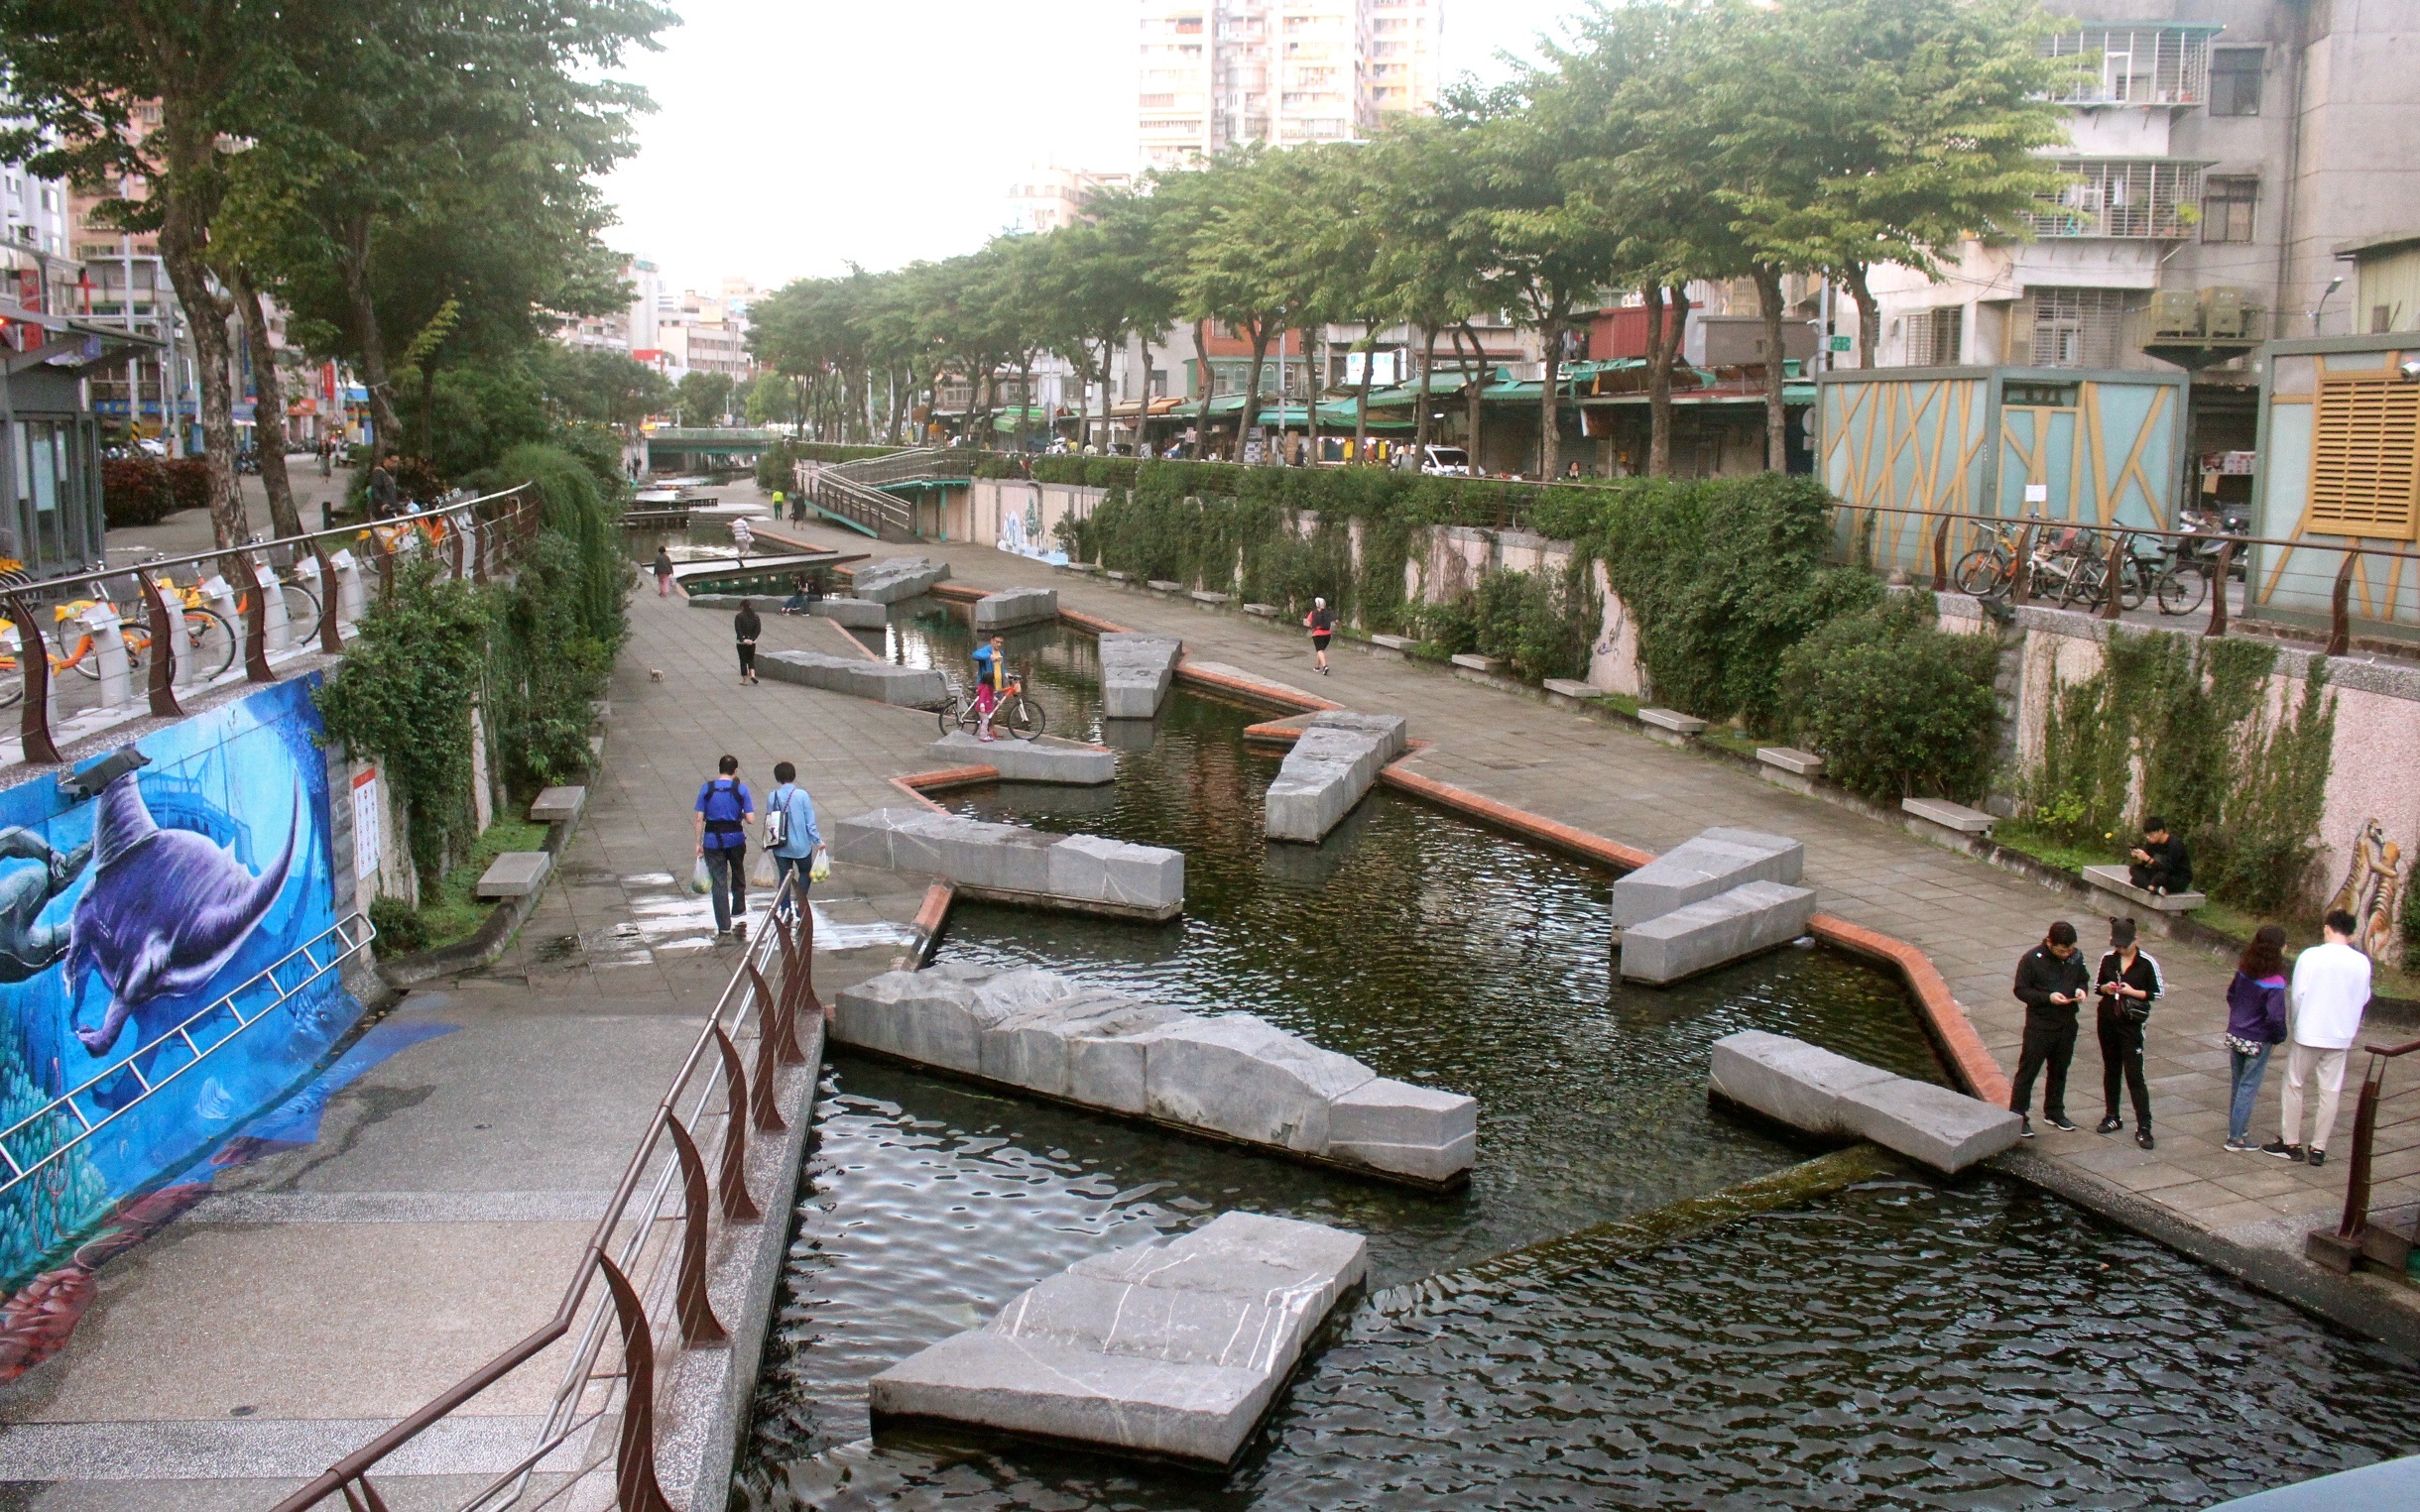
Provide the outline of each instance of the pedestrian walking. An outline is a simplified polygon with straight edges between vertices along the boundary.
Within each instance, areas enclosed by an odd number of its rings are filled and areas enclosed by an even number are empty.
[[[2227,992],[2229,1014],[2226,1037],[2230,1055],[2230,1123],[2226,1149],[2241,1152],[2255,1149],[2249,1138],[2250,1118],[2272,1049],[2286,1039],[2288,1030],[2288,989],[2282,956],[2286,935],[2281,925],[2263,925],[2244,951]]]
[[[2182,839],[2170,833],[2165,821],[2157,815],[2150,815],[2143,822],[2143,843],[2129,852],[2129,878],[2134,886],[2160,894],[2185,892],[2191,889],[2192,870],[2188,850]]]
[[[744,517],[733,520],[731,526],[731,533],[740,559],[744,560],[753,545],[753,529],[748,520]]]
[[[1005,640],[996,634],[988,642],[979,643],[972,654],[977,674],[976,705],[978,720],[978,740],[992,743],[991,722],[1001,694],[1005,689],[1006,670]]]
[[[2091,975],[2078,953],[2078,935],[2072,923],[2063,920],[2052,923],[2043,943],[2026,954],[2017,965],[2013,987],[2014,995],[2027,1006],[2018,1067],[2012,1088],[2011,1110],[2020,1113],[2020,1134],[2034,1137],[2028,1110],[2035,1079],[2047,1070],[2043,1108],[2047,1121],[2062,1131],[2074,1131],[2064,1108],[2066,1085],[2078,1032],[2078,1008],[2092,989]]]
[[[660,544],[651,566],[658,584],[660,598],[670,596],[674,572],[674,564],[666,545]]]
[[[1323,675],[1329,674],[1327,651],[1334,630],[1335,617],[1322,598],[1315,598],[1313,607],[1303,622],[1309,632],[1314,648],[1316,669]]]
[[[2111,948],[2100,961],[2096,979],[2098,1001],[2097,1028],[2104,1069],[2105,1115],[2097,1130],[2105,1135],[2124,1128],[2118,1109],[2121,1078],[2131,1098],[2136,1121],[2136,1144],[2146,1150],[2155,1148],[2148,1089],[2143,1063],[2145,1026],[2152,1006],[2164,993],[2164,980],[2155,958],[2138,947],[2136,922],[2131,917],[2111,920]]]
[[[335,444],[331,437],[322,437],[318,446],[320,473],[323,479],[331,478]]]
[[[395,474],[401,462],[398,454],[389,451],[375,463],[367,481],[367,501],[371,519],[379,521],[392,519],[401,513],[399,488]]]
[[[762,622],[750,599],[745,598],[733,621],[737,647],[737,654],[741,679],[744,684],[753,685],[759,681],[755,669],[755,655],[762,628]]]
[[[768,797],[763,843],[775,861],[777,889],[783,879],[795,873],[793,899],[803,904],[811,884],[813,858],[822,845],[810,796],[797,784],[794,763],[781,760],[772,769],[778,787]]]
[[[2372,992],[2371,961],[2350,943],[2360,923],[2349,911],[2333,910],[2324,918],[2324,942],[2302,952],[2295,961],[2290,989],[2291,1023],[2285,1087],[2281,1094],[2281,1138],[2263,1147],[2263,1152],[2317,1166],[2323,1164],[2338,1112],[2348,1057]],[[2300,1143],[2305,1085],[2316,1079],[2320,1093],[2309,1144]]]
[[[755,821],[753,798],[746,783],[737,776],[739,764],[736,756],[724,755],[718,760],[717,775],[702,783],[695,802],[697,854],[706,867],[718,939],[727,935],[746,939],[745,872],[746,827]]]

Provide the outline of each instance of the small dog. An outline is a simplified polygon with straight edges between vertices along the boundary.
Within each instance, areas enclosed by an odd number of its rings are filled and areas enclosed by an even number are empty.
[[[664,671],[660,669],[651,669],[650,674],[651,681],[659,683],[663,682],[665,677]]]

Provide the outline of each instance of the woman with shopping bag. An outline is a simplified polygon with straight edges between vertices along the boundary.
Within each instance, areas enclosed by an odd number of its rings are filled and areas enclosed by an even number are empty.
[[[771,859],[775,872],[766,884],[778,887],[783,877],[794,872],[796,898],[805,899],[811,882],[829,875],[810,796],[796,782],[795,764],[782,760],[772,769],[777,785],[767,801],[763,854]]]

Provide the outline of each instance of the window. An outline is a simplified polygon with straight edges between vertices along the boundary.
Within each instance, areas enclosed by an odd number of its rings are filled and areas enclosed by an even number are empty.
[[[2050,237],[2181,238],[2189,235],[2190,207],[2198,203],[2203,189],[2201,165],[2167,160],[2126,159],[2122,160],[2070,160],[2058,166],[2074,178],[2054,197],[2045,197],[2031,218],[2036,235]]]
[[[1173,19],[1172,28],[1177,35],[1195,35],[1203,32],[1203,21],[1201,17],[1181,17]]]
[[[2308,525],[2312,530],[2357,536],[2408,539],[2413,535],[2416,503],[2420,503],[2420,387],[2389,374],[2328,374],[2319,379],[2308,501]]]
[[[2395,305],[2379,304],[2371,307],[2369,330],[2375,335],[2390,332],[2394,329]]]
[[[1174,95],[1170,93],[1141,95],[1139,102],[1142,109],[1165,109],[1174,106]],[[1028,188],[1027,192],[1029,197],[1033,191]]]
[[[2219,48],[2211,53],[2209,113],[2214,116],[2257,116],[2260,112],[2263,50],[2254,48]]]
[[[1916,367],[1954,366],[1959,362],[1962,348],[1963,306],[1948,306],[1912,312],[1907,319],[1907,342],[1906,365]]]
[[[2117,366],[2126,291],[2117,289],[2036,287],[2027,293],[2032,306],[2030,366],[2041,367],[2108,368]]]
[[[2206,243],[2239,243],[2253,241],[2254,210],[2259,180],[2252,176],[2212,176],[2206,179],[2203,201],[2202,241]]]

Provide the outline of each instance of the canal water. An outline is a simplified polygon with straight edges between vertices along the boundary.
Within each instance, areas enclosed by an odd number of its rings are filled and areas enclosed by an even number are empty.
[[[1709,1111],[1703,1091],[1709,1045],[1743,1027],[1788,1032],[1913,1076],[1943,1077],[1896,979],[1823,948],[1788,949],[1671,989],[1623,987],[1612,972],[1605,875],[1381,789],[1321,848],[1271,848],[1261,837],[1261,795],[1278,763],[1242,740],[1257,714],[1179,691],[1149,732],[1101,726],[1091,641],[1052,628],[1011,640],[1056,730],[1126,747],[1114,790],[999,786],[952,796],[961,811],[1178,847],[1187,853],[1187,913],[1167,926],[1118,925],[968,904],[952,911],[943,959],[1029,964],[1197,1009],[1247,1008],[1394,1076],[1473,1094],[1482,1105],[1479,1164],[1465,1193],[1425,1196],[848,1057],[827,1068],[791,1253],[735,1505],[770,1508],[1887,1507],[2184,1507],[2419,1448],[2412,1362],[2327,1330],[2174,1254],[2004,1178],[1879,1180],[1644,1251],[1608,1246],[1547,1278],[1498,1275],[1362,1307],[1308,1364],[1243,1466],[1223,1478],[927,1438],[867,1443],[864,1380],[1084,1255],[1196,1225],[1232,1208],[1337,1223],[1368,1235],[1376,1292],[1780,1170],[1809,1153]],[[919,604],[896,615],[879,647],[901,662],[962,666],[969,637],[954,611]]]

